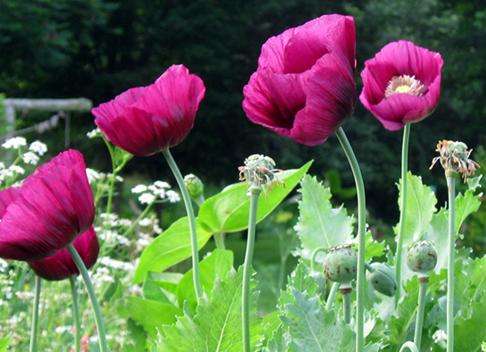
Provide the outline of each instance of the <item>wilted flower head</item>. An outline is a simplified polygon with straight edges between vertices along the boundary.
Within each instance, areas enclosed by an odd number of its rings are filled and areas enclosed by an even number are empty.
[[[478,167],[480,165],[471,159],[469,159],[472,149],[468,149],[465,143],[457,141],[442,140],[437,143],[436,151],[439,152],[440,156],[434,158],[432,162],[431,169],[439,160],[447,175],[450,174],[458,173],[465,179],[473,175]]]
[[[401,129],[406,123],[417,122],[423,119],[433,111],[438,103],[440,95],[441,73],[443,62],[440,54],[418,46],[409,41],[402,40],[386,44],[373,58],[366,61],[364,69],[361,74],[363,85],[363,89],[360,96],[360,101],[381,123],[385,128],[392,131]]]
[[[108,102],[102,104],[92,110],[96,124],[109,141],[115,145],[137,156],[148,156],[179,144],[185,138],[192,128],[199,105],[205,94],[205,87],[203,82],[197,75],[191,74],[184,65],[172,65],[152,84],[145,87],[137,87],[129,89]]]
[[[252,122],[263,126],[282,136],[288,137],[299,143],[309,146],[313,146],[323,143],[340,125],[345,117],[351,114],[356,97],[354,77],[355,57],[355,26],[353,17],[334,14],[322,16],[297,27],[288,29],[276,36],[270,38],[263,44],[258,62],[258,67],[243,90],[244,95],[243,108],[247,116]]]
[[[274,181],[276,169],[275,168],[276,164],[274,160],[270,157],[258,154],[253,154],[246,158],[244,162],[244,165],[239,167],[240,175],[239,177],[241,181],[247,181],[251,185],[259,188],[264,185],[268,184]]]

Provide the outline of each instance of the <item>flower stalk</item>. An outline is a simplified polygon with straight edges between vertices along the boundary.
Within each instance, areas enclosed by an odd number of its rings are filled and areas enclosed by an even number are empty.
[[[365,340],[364,335],[364,321],[365,277],[365,242],[366,220],[366,204],[364,183],[359,165],[353,150],[341,126],[337,131],[337,137],[345,153],[353,173],[357,191],[358,211],[358,254],[357,277],[357,298],[356,321],[356,352],[362,352],[364,349]]]
[[[169,149],[164,149],[162,153],[166,160],[177,182],[183,198],[188,218],[191,237],[192,264],[193,274],[193,281],[197,302],[199,302],[203,296],[203,292],[200,280],[199,259],[196,226],[196,222],[191,198],[185,185],[183,177]]]
[[[424,318],[424,314],[426,301],[426,292],[428,281],[428,276],[424,276],[419,278],[419,285],[418,308],[416,318],[415,328],[414,335],[414,342],[418,351],[420,351],[422,334]]]
[[[396,307],[401,296],[402,284],[401,277],[402,269],[403,237],[403,233],[405,228],[406,214],[407,188],[408,157],[409,149],[410,122],[404,125],[402,144],[401,161],[401,189],[400,191],[401,197],[399,226],[397,244],[395,258],[395,276],[397,284],[397,288],[395,292],[395,305]]]
[[[33,308],[32,315],[31,330],[30,339],[29,352],[37,352],[37,337],[38,333],[39,311],[40,300],[41,286],[41,278],[36,275],[35,278],[35,292]]]
[[[100,352],[108,352],[109,350],[107,344],[106,337],[106,333],[104,321],[101,312],[101,308],[96,297],[93,285],[89,276],[88,271],[82,259],[72,244],[69,244],[67,248],[73,259],[82,277],[91,302],[94,314],[95,322],[97,327],[98,335],[99,342]]]
[[[326,310],[328,310],[332,309],[333,303],[334,305],[335,298],[340,286],[340,283],[334,282],[331,287],[329,294],[326,301]]]
[[[75,328],[75,352],[81,352],[81,325],[79,308],[78,301],[78,294],[76,284],[76,280],[74,276],[70,276],[69,278],[72,296],[72,303],[73,317]]]
[[[350,324],[351,320],[351,295],[352,289],[349,285],[345,287],[341,287],[340,290],[343,297],[343,304],[344,320],[346,324]]]
[[[455,250],[455,179],[453,173],[446,171],[446,175],[448,190],[448,209],[449,213],[448,226],[448,258],[447,265],[448,269],[447,278],[447,304],[446,311],[447,321],[446,325],[447,337],[447,352],[454,352],[454,283],[455,279],[454,274]]]

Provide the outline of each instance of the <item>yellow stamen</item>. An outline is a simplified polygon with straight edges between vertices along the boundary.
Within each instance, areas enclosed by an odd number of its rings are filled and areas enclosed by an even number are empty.
[[[424,84],[413,76],[405,75],[399,76],[394,76],[389,82],[385,91],[385,97],[389,97],[395,94],[409,94],[415,96],[420,96],[424,94],[427,90]]]

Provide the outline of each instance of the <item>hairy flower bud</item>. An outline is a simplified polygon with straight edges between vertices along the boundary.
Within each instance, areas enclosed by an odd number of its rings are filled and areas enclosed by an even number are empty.
[[[428,241],[419,241],[415,242],[409,247],[407,255],[407,262],[408,266],[412,271],[424,274],[426,274],[435,268],[437,261],[437,252],[432,242]]]
[[[253,154],[246,158],[244,162],[244,165],[239,167],[240,176],[239,177],[241,181],[247,181],[251,186],[255,187],[260,188],[265,185],[272,183],[275,179],[275,172],[279,170],[275,170],[276,162],[271,158],[263,155],[257,154]]]
[[[330,249],[324,260],[323,266],[324,268],[324,273],[327,279],[334,282],[343,283],[348,283],[355,279],[357,271],[357,260],[356,251],[350,246],[341,246]]]
[[[187,189],[191,197],[196,200],[203,196],[204,190],[204,185],[200,178],[193,174],[189,174],[184,177],[184,182]]]
[[[472,149],[468,150],[467,145],[462,142],[446,140],[443,140],[438,142],[436,150],[440,155],[439,157],[435,157],[432,162],[431,169],[439,160],[447,175],[456,173],[461,174],[464,179],[473,175],[479,166],[479,164],[469,158],[472,151]]]
[[[393,296],[397,288],[397,285],[394,272],[392,268],[388,264],[376,262],[369,265],[368,268],[370,272],[368,275],[368,280],[376,291],[381,293],[387,296]]]

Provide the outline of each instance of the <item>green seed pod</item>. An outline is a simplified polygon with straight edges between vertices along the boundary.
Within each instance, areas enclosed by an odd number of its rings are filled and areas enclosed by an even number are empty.
[[[357,271],[357,260],[356,251],[349,246],[342,247],[336,247],[330,250],[329,251],[324,259],[323,268],[324,266],[324,274],[328,280],[340,283],[348,283],[355,279]]]
[[[407,262],[408,266],[412,271],[417,272],[422,274],[426,274],[435,268],[437,261],[437,252],[432,242],[428,241],[419,241],[411,244],[408,250],[407,257]]]
[[[193,174],[189,174],[184,177],[184,182],[189,194],[192,198],[197,200],[198,199],[202,196],[203,196],[204,190],[204,185],[200,179],[196,176]]]
[[[394,296],[397,286],[393,269],[389,265],[382,263],[376,262],[370,264],[369,267],[368,280],[375,290],[387,296]]]

